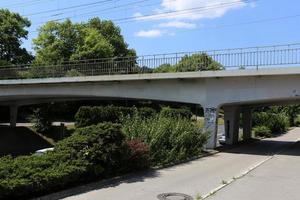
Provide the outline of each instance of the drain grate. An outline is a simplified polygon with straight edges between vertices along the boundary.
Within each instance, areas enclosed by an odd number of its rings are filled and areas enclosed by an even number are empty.
[[[165,194],[161,194],[156,197],[160,200],[192,200],[194,199],[190,196],[185,194],[177,193],[163,193]]]

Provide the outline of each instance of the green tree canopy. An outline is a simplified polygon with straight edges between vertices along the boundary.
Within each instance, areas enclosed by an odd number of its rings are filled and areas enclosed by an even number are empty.
[[[33,57],[25,48],[21,47],[22,43],[22,39],[27,39],[28,32],[26,28],[30,27],[31,23],[28,19],[21,16],[17,13],[11,12],[6,9],[0,9],[0,65],[3,65],[27,63],[32,62]]]
[[[154,70],[155,73],[174,72],[180,72],[199,71],[208,71],[219,70],[223,70],[224,68],[221,64],[214,60],[212,57],[205,53],[200,53],[202,54],[194,54],[190,56],[187,55],[182,58],[178,63],[174,65],[168,64],[163,64]]]
[[[202,54],[194,54],[190,56],[187,55],[182,58],[176,66],[175,64],[176,71],[180,72],[197,71],[220,70],[224,69],[222,65],[214,60],[212,60],[214,59],[205,53],[200,53]]]
[[[154,73],[163,73],[172,72],[176,72],[176,69],[173,65],[169,64],[163,64],[161,65],[157,68],[154,69]]]
[[[99,34],[97,30],[89,28],[85,28],[83,32],[84,35],[82,44],[78,46],[74,53],[71,55],[70,59],[73,60],[77,60],[99,58],[104,58],[113,57],[114,55],[114,48],[112,44],[101,34]]]
[[[135,56],[136,54],[134,50],[128,48],[128,45],[121,34],[120,28],[115,25],[110,21],[102,21],[98,18],[94,18],[85,23],[73,23],[69,20],[62,22],[49,22],[40,28],[38,37],[33,40],[34,48],[36,52],[36,63],[53,64],[63,61],[87,59],[99,58],[116,57]]]
[[[295,121],[300,113],[300,105],[290,105],[288,106],[275,106],[267,109],[267,111],[274,113],[282,113],[286,115],[289,119],[289,122],[291,126],[293,126],[295,125]]]

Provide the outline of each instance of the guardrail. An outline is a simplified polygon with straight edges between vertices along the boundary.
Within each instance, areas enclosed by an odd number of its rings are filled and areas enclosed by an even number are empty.
[[[300,64],[300,44],[287,44],[289,45],[284,45],[257,47],[205,51],[185,52],[166,54],[149,55],[134,57],[110,58],[83,60],[70,61],[52,65],[20,65],[0,67],[0,79],[15,79],[38,78],[72,77],[75,76],[95,76],[102,75],[125,74],[153,73],[160,72],[167,72],[171,68],[175,71],[195,71],[216,70],[216,66],[224,70],[231,69],[256,69],[276,67],[283,67],[296,66]]]

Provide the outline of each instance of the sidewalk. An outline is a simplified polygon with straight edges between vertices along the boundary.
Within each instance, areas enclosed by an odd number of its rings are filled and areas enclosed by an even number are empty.
[[[183,193],[194,197],[198,194],[202,196],[209,193],[214,189],[220,186],[225,181],[233,178],[248,170],[252,167],[270,158],[275,153],[279,152],[293,145],[300,137],[300,129],[295,129],[284,135],[280,136],[276,138],[270,139],[244,145],[240,147],[213,155],[214,156],[206,157],[188,163],[164,169],[141,174],[132,175],[128,177],[91,184],[85,186],[79,187],[49,196],[41,199],[55,199],[82,200],[92,200],[96,199],[107,200],[155,200],[158,194],[169,192]]]

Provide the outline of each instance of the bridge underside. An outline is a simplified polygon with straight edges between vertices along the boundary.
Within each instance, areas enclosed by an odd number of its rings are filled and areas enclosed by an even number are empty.
[[[223,109],[225,113],[225,128],[228,143],[236,143],[236,135],[238,120],[241,112],[244,119],[244,124],[245,138],[249,138],[251,131],[251,110],[257,106],[280,105],[295,104],[300,102],[300,68],[291,68],[293,69],[265,70],[237,70],[231,71],[227,70],[218,72],[202,72],[163,74],[125,75],[119,76],[70,78],[42,80],[10,81],[0,81],[0,105],[6,105],[11,106],[11,124],[15,126],[17,109],[18,106],[51,102],[56,101],[63,101],[107,99],[134,99],[188,103],[200,105],[204,108],[205,118],[205,128],[212,134],[206,147],[213,148],[216,146],[217,136],[217,123],[219,110]]]
[[[224,128],[225,132],[226,144],[230,145],[238,143],[239,138],[239,134],[240,116],[242,116],[243,140],[247,140],[252,138],[252,110],[255,108],[265,106],[283,105],[298,104],[300,103],[300,98],[294,98],[288,99],[277,99],[260,101],[244,102],[233,103],[225,104],[215,108],[204,108],[205,115],[206,129],[212,131],[212,136],[209,141],[206,147],[209,148],[215,148],[217,145],[217,134],[218,126],[217,128],[218,121],[219,111],[221,108],[224,112]],[[18,108],[20,106],[39,104],[45,103],[56,102],[74,101],[89,100],[123,100],[125,98],[103,97],[97,97],[89,96],[91,97],[83,96],[85,97],[69,96],[61,96],[57,97],[53,96],[31,96],[30,98],[26,96],[14,96],[16,97],[2,98],[0,100],[0,105],[10,106],[10,123],[12,127],[15,127],[17,122]],[[129,99],[131,100],[142,100],[144,99]],[[129,100],[127,97],[126,100]]]

